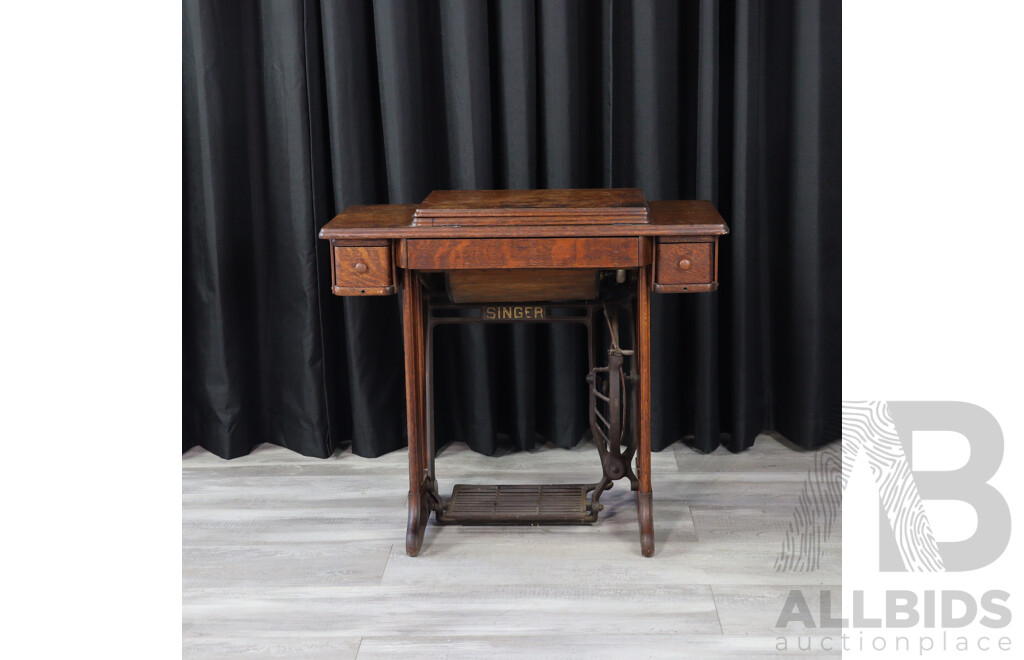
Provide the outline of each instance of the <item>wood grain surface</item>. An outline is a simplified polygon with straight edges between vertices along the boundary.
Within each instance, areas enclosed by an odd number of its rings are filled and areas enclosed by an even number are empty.
[[[406,262],[403,267],[421,270],[485,269],[622,268],[636,267],[640,260],[638,239],[626,237],[588,237],[577,238],[437,239],[411,239],[406,242],[405,253]]]
[[[414,215],[418,217],[432,217],[458,215],[470,217],[482,215],[529,216],[558,214],[590,216],[627,214],[637,216],[646,216],[646,200],[642,191],[634,188],[603,189],[540,189],[518,190],[434,190],[417,207]]]
[[[458,226],[501,225],[505,224],[530,225],[648,223],[648,208],[642,191],[635,189],[546,189],[542,190],[444,190],[432,192],[414,212],[412,225]]]
[[[335,288],[350,289],[363,289],[378,290],[390,287],[394,284],[391,263],[391,251],[389,246],[336,246],[333,248],[334,282]]]
[[[449,295],[454,303],[486,302],[519,302],[589,300],[597,298],[597,271],[584,269],[549,269],[509,270],[500,269],[496,270],[454,270],[447,273]]]
[[[714,271],[712,263],[713,244],[707,242],[681,243],[660,243],[657,248],[656,265],[656,283],[665,285],[686,284],[713,283]]]
[[[649,222],[644,224],[542,225],[517,224],[511,221],[495,225],[454,227],[446,226],[413,226],[413,218],[417,204],[387,205],[366,205],[349,207],[326,224],[319,233],[320,238],[349,240],[364,238],[409,238],[492,237],[536,236],[541,237],[574,236],[707,236],[728,234],[728,226],[710,201],[698,200],[649,201]]]

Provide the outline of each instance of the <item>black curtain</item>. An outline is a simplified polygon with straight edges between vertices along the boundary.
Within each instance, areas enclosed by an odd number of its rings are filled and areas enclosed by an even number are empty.
[[[183,167],[184,173],[183,448],[200,445],[223,457],[240,456],[264,441],[322,458],[348,442],[359,456],[377,456],[405,445],[403,372],[398,297],[347,299],[331,296],[327,245],[316,238],[319,227],[350,204],[419,202],[433,189],[640,187],[650,199],[712,199],[733,230],[722,242],[721,290],[711,294],[654,296],[653,442],[656,450],[682,439],[705,451],[724,443],[731,451],[749,447],[759,432],[773,429],[805,448],[837,438],[840,391],[841,4],[828,1],[729,1],[399,0],[215,2],[185,0],[183,27]],[[438,442],[463,441],[484,454],[546,442],[570,447],[586,435],[585,349],[577,327],[490,327],[443,328],[437,349]]]

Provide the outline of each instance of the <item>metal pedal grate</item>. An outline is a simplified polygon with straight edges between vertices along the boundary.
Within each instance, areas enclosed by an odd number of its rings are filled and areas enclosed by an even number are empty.
[[[520,524],[543,523],[592,523],[596,517],[589,514],[587,502],[587,492],[593,488],[593,484],[527,485],[475,485],[459,484],[454,486],[453,493],[438,515],[439,522],[462,524]]]

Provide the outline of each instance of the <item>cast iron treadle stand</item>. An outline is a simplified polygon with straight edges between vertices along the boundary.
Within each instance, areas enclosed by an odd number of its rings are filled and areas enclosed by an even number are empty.
[[[619,347],[619,315],[624,312],[631,317],[635,297],[626,285],[604,292],[602,302],[528,303],[521,306],[546,310],[542,318],[486,319],[482,311],[488,306],[449,303],[445,298],[427,295],[426,316],[426,432],[428,457],[435,452],[433,413],[433,338],[435,326],[444,324],[521,322],[532,323],[578,323],[587,327],[589,371],[586,377],[589,387],[589,418],[594,442],[599,452],[603,473],[600,482],[587,484],[526,485],[455,485],[451,497],[444,501],[432,498],[431,504],[439,522],[445,524],[583,524],[595,522],[602,507],[599,501],[601,494],[612,487],[612,482],[627,476],[633,490],[638,490],[639,481],[631,466],[636,449],[636,430],[629,420],[636,412],[634,351]],[[598,314],[603,316],[610,342],[606,367],[595,365],[600,322],[596,321]]]
[[[418,203],[349,206],[321,229],[320,238],[330,241],[331,290],[337,296],[400,296],[409,478],[406,553],[414,557],[420,552],[429,518],[435,512],[440,522],[593,522],[601,509],[601,495],[615,480],[628,477],[634,490],[642,556],[653,556],[655,547],[651,471],[651,294],[703,293],[718,290],[719,238],[730,230],[711,202],[696,200],[647,200],[640,189],[566,189],[558,190],[437,190]],[[594,485],[476,487],[459,484],[448,502],[439,495],[435,473],[432,387],[427,366],[433,362],[431,334],[437,324],[452,322],[551,322],[556,320],[583,323],[590,331],[590,419],[604,474]],[[483,314],[469,303],[496,304],[516,303],[517,315]],[[611,348],[605,359],[606,317]]]

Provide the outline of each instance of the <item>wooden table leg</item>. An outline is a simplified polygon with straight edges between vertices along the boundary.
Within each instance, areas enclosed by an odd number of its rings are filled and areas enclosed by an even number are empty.
[[[409,513],[406,542],[406,551],[409,556],[418,556],[430,512],[430,499],[427,491],[425,463],[426,450],[424,443],[423,357],[424,353],[422,292],[415,272],[407,269],[403,271],[402,309],[405,367],[410,486],[408,499]]]
[[[422,491],[425,498],[426,513],[424,518],[429,520],[430,512],[440,509],[440,499],[434,474],[435,454],[433,431],[433,391],[432,382],[428,382],[428,378],[432,378],[433,345],[432,334],[427,328],[428,316],[428,304],[423,294],[426,290],[416,273],[417,306],[420,312],[420,320],[417,326],[417,345],[420,349],[418,360],[419,410],[419,422],[421,433],[420,465],[422,477]],[[429,359],[431,366],[427,367]]]
[[[637,389],[639,401],[637,456],[636,462],[639,488],[636,492],[636,499],[642,555],[650,558],[654,553],[653,504],[651,480],[651,413],[650,370],[651,365],[650,274],[650,266],[641,266],[638,271],[637,314],[636,324],[637,329],[638,373]]]
[[[428,479],[435,494],[437,490],[435,467],[436,442],[435,437],[433,368],[434,346],[434,330],[427,325],[429,319],[425,319],[423,324],[424,339],[422,344],[425,348],[423,380],[424,394],[423,393],[424,411],[423,423],[424,433],[424,468]],[[424,305],[425,314],[429,317],[428,305]]]

